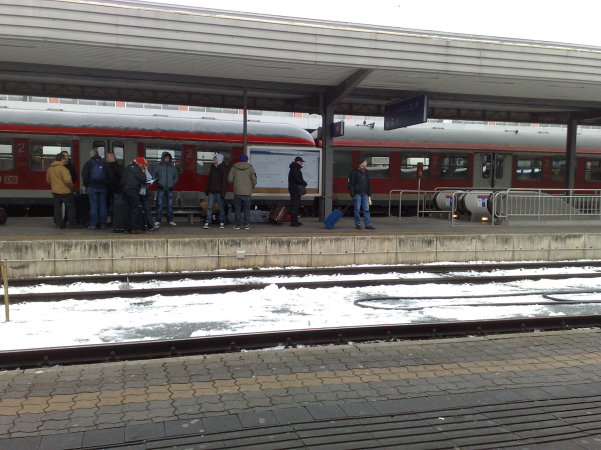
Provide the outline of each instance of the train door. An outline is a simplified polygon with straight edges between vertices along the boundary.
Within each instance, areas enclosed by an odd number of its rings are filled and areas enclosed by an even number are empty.
[[[511,185],[512,154],[485,152],[474,153],[474,174],[473,185],[475,188],[490,189],[498,189],[509,188]]]

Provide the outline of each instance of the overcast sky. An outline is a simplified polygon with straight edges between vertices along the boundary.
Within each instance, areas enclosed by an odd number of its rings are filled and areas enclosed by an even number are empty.
[[[369,1],[337,0],[305,0],[299,1],[269,0],[161,0],[165,3],[268,14],[390,26],[423,30],[430,30],[515,38],[601,46],[600,18],[601,4],[598,0],[576,0],[555,2],[546,0],[503,0],[497,1],[475,0],[373,0]]]

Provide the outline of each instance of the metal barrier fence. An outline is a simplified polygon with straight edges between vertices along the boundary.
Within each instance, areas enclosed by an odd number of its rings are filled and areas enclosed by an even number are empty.
[[[577,189],[534,189],[514,188],[499,190],[487,190],[471,188],[438,188],[434,190],[389,190],[388,207],[388,214],[391,218],[393,205],[398,194],[398,216],[400,220],[403,204],[415,205],[417,221],[422,217],[436,215],[447,216],[452,226],[459,215],[476,213],[480,216],[487,217],[491,225],[512,219],[523,218],[549,219],[549,218],[570,220],[587,218],[601,220],[601,190]],[[472,198],[471,206],[464,200]]]

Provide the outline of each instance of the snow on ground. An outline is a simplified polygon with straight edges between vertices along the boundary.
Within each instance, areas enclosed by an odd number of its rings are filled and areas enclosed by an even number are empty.
[[[141,299],[114,298],[105,300],[85,301],[68,300],[60,302],[15,304],[10,307],[11,322],[0,322],[0,350],[61,346],[154,339],[182,338],[225,334],[342,326],[448,321],[577,314],[601,313],[601,304],[577,305],[551,305],[495,306],[494,303],[546,301],[539,295],[521,295],[517,297],[473,298],[478,295],[498,295],[515,292],[527,293],[557,290],[601,290],[601,278],[585,279],[572,278],[565,280],[546,280],[484,285],[429,284],[354,288],[303,289],[289,290],[271,284],[264,289],[245,292],[209,295],[191,295],[176,297],[157,296]],[[215,278],[209,282],[190,280],[166,282],[131,283],[134,288],[151,287],[287,281],[312,281],[328,279],[351,279],[359,276],[327,276],[226,279]],[[11,293],[64,291],[64,286],[39,285],[26,288],[9,288]],[[375,279],[430,277],[435,275],[416,272],[411,274],[359,275]],[[75,282],[66,288],[72,291],[106,289],[108,284],[81,283]],[[369,299],[373,297],[402,297],[398,299],[361,303],[385,308],[379,309],[357,306],[354,301]],[[551,273],[581,273],[583,268],[547,269]],[[574,299],[601,299],[601,293],[565,296]],[[455,299],[437,299],[442,296],[463,296],[471,298]],[[498,275],[516,274],[514,270],[492,272]],[[522,274],[543,272],[529,269],[516,272]],[[467,303],[480,303],[484,306],[461,306]],[[473,271],[474,278],[485,274]],[[118,291],[120,282],[111,286]]]

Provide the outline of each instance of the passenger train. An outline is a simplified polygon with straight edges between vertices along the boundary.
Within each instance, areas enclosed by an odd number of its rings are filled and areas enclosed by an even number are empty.
[[[367,158],[376,208],[386,205],[390,190],[417,189],[416,174],[419,162],[423,165],[421,190],[432,190],[439,187],[470,187],[496,189],[512,187],[533,188],[564,188],[566,174],[565,151],[565,128],[473,126],[471,130],[460,124],[427,123],[419,126],[389,131],[370,125],[346,126],[345,135],[334,139],[334,204],[349,205],[347,178],[359,157]],[[226,161],[236,162],[244,150],[242,122],[220,120],[110,114],[85,114],[65,111],[0,109],[0,206],[27,207],[51,204],[51,196],[45,180],[45,172],[58,152],[68,150],[79,174],[93,147],[102,155],[112,151],[125,165],[137,156],[144,156],[152,166],[159,161],[162,152],[170,151],[181,174],[176,191],[203,193],[214,152],[223,153]],[[313,212],[314,199],[321,195],[321,142],[302,128],[285,124],[249,122],[247,140],[249,156],[259,175],[259,186],[252,202],[260,207],[287,200],[287,165],[299,154],[312,163],[303,169],[310,183],[307,196],[303,198],[309,214]],[[601,134],[600,130],[580,129],[577,142],[576,188],[601,189]],[[78,179],[75,189],[82,189]]]

